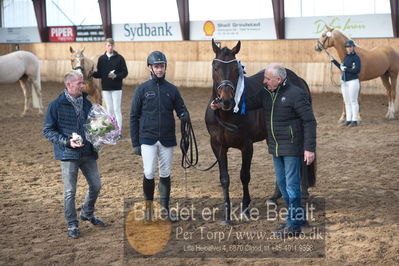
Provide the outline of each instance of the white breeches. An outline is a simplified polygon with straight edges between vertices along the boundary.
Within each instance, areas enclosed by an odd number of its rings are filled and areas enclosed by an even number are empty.
[[[115,117],[118,125],[120,129],[121,132],[122,130],[122,119],[121,106],[122,90],[108,91],[104,91],[103,89],[102,93],[107,109],[107,110],[111,115]]]
[[[170,176],[172,160],[173,156],[173,147],[166,147],[161,144],[158,140],[154,145],[150,145],[142,144],[141,147],[141,151],[144,169],[144,174],[147,179],[153,179],[156,168],[156,164],[158,160],[159,174],[160,178],[166,177]]]
[[[341,81],[341,89],[343,97],[344,103],[345,103],[346,119],[348,121],[358,121],[359,113],[358,95],[359,95],[360,84],[359,79],[354,79],[356,80],[345,81]]]

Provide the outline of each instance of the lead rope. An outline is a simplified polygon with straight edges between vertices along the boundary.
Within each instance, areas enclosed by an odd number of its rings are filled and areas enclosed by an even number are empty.
[[[190,119],[189,121],[181,122],[181,135],[180,148],[182,152],[182,156],[181,165],[184,170],[185,194],[187,199],[188,195],[187,169],[191,167],[195,168],[197,170],[205,172],[213,168],[217,163],[221,153],[222,145],[220,146],[219,153],[216,161],[212,165],[205,169],[201,169],[196,167],[198,160],[198,148],[195,135],[192,126]],[[188,153],[189,149],[191,151]]]
[[[333,64],[330,60],[330,80],[333,85],[337,87],[340,87],[340,83],[339,85],[333,78]],[[323,45],[320,45],[321,49],[326,53],[329,58],[333,57],[331,55]]]
[[[192,167],[198,170],[203,171],[207,171],[211,169],[215,166],[218,161],[217,159],[210,167],[205,169],[201,169],[196,166],[198,163],[198,147],[195,135],[192,126],[191,121],[187,121],[185,122],[181,122],[181,135],[180,148],[182,152],[182,156],[181,165],[183,169],[186,169]],[[221,151],[219,151],[219,157]]]
[[[333,85],[337,87],[341,87],[339,86],[341,85],[336,82],[335,81],[333,77],[333,64],[334,63],[330,62],[330,80]]]

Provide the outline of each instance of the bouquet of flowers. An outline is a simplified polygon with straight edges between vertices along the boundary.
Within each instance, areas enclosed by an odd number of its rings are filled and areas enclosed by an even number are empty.
[[[115,145],[120,138],[120,130],[114,117],[107,112],[104,107],[98,104],[93,104],[89,113],[87,121],[84,126],[86,139],[91,143],[92,143],[96,151],[99,152],[104,144]]]

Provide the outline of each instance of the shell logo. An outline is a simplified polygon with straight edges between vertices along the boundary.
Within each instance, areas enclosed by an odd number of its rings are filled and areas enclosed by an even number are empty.
[[[213,22],[211,21],[206,21],[204,24],[203,29],[205,33],[206,36],[212,36],[215,30],[215,26]]]

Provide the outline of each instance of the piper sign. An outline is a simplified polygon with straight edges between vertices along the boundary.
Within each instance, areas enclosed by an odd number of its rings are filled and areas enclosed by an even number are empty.
[[[49,27],[49,40],[52,42],[74,42],[76,37],[76,30],[74,26],[59,26],[55,27]]]

